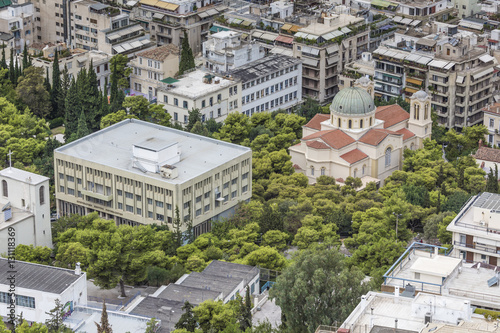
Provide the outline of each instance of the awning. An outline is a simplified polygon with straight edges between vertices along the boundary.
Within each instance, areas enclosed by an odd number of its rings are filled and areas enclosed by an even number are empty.
[[[302,53],[305,53],[315,55],[315,56],[319,54],[319,49],[314,48],[306,46],[303,46],[302,49]]]
[[[236,19],[233,19],[231,23],[238,24],[244,23],[243,22],[243,20],[238,18],[234,18]]]
[[[292,28],[292,24],[289,24],[288,23],[284,24],[281,28],[281,30],[285,30],[287,31],[291,29]]]
[[[158,1],[159,0],[141,0],[140,3],[142,5],[144,5],[155,6]]]
[[[475,80],[476,80],[486,75],[493,73],[494,71],[493,67],[491,67],[478,73],[472,75],[474,79]]]
[[[200,12],[197,14],[199,18],[200,17],[202,19],[203,19],[209,16],[207,12],[205,11],[201,11],[203,12]]]
[[[420,38],[416,43],[416,44],[421,45],[432,47],[436,45],[436,40],[427,38]]]
[[[292,27],[290,29],[291,32],[298,32],[298,31],[301,27],[296,25],[292,25]]]
[[[206,11],[208,15],[212,16],[214,15],[218,15],[219,13],[219,11],[213,8],[210,9]]]
[[[447,64],[447,65],[443,68],[447,70],[452,68],[455,64],[454,62],[451,62]]]
[[[289,37],[281,35],[279,35],[276,39],[276,41],[283,42],[283,43],[292,44],[293,42],[293,37]]]
[[[405,25],[409,25],[413,20],[408,18],[403,18],[405,19],[402,19],[400,23]]]
[[[484,55],[480,57],[479,56],[479,60],[485,63],[486,63],[495,59],[495,58],[487,54]]]
[[[125,50],[123,47],[119,46],[114,46],[113,49],[115,52],[120,53],[124,52]]]
[[[418,79],[408,78],[407,77],[406,81],[413,84],[421,86],[419,85],[422,85],[423,81]]]
[[[164,17],[164,15],[159,13],[154,13],[153,16],[154,19],[157,19],[162,20]]]
[[[109,40],[113,40],[117,39],[121,37],[119,34],[115,33],[111,34],[110,34],[106,36]]]
[[[404,91],[405,89],[405,93],[406,92],[413,94],[417,92],[419,90],[414,88],[409,87],[405,87]]]
[[[382,76],[387,76],[398,80],[401,79],[400,77],[385,73],[381,73],[384,75]]]
[[[462,84],[464,80],[464,76],[457,76],[456,81],[456,83]]]
[[[171,77],[167,77],[169,78],[166,78],[160,81],[166,84],[172,84],[179,81],[180,80],[175,79]]]
[[[267,33],[263,33],[265,34],[261,34],[263,35],[259,37],[262,39],[268,40],[270,41],[274,41],[277,37],[277,36]]]
[[[339,51],[339,46],[338,44],[334,44],[326,48],[326,52],[329,54],[331,54]]]
[[[250,21],[244,21],[240,24],[243,26],[248,26],[252,25],[252,22]]]
[[[350,33],[352,30],[346,27],[342,27],[340,31],[346,34]]]
[[[303,32],[298,32],[293,36],[295,37],[304,38],[308,36],[308,34]]]
[[[418,25],[422,22],[419,20],[415,20],[409,25],[416,26]]]
[[[394,22],[400,22],[403,18],[399,16],[395,16],[393,19]]]
[[[156,7],[162,8],[170,11],[174,11],[178,9],[179,5],[162,1],[158,1],[156,5]]]
[[[252,37],[256,38],[260,38],[263,34],[263,33],[258,31],[254,31],[252,34]]]
[[[427,65],[434,67],[440,68],[444,68],[449,62],[447,61],[433,60]]]
[[[319,60],[316,60],[307,58],[303,58],[303,64],[309,66],[313,67],[317,67]]]
[[[330,64],[338,63],[339,59],[339,57],[337,56],[333,56],[335,57],[327,58],[327,65],[332,65]]]

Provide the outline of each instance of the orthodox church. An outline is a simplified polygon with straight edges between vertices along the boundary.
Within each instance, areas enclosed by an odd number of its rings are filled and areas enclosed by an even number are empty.
[[[348,176],[360,178],[364,185],[372,180],[382,186],[385,179],[395,171],[401,169],[404,149],[414,150],[422,147],[424,138],[430,138],[432,125],[430,104],[431,97],[425,91],[417,91],[410,99],[411,109],[409,113],[396,104],[392,105],[376,107],[374,101],[374,83],[364,76],[355,82],[354,87],[346,88],[338,92],[330,105],[330,114],[318,114],[303,126],[303,136],[300,143],[289,148],[291,159],[296,171],[305,174],[309,179],[309,183],[315,183],[318,176],[325,175],[332,177],[342,184]]]

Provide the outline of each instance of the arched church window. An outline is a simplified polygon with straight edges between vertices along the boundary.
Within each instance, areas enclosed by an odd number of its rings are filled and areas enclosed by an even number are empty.
[[[341,125],[341,118],[338,118],[338,126],[340,129]]]
[[[429,104],[427,103],[426,103],[424,109],[424,120],[428,120],[427,119],[429,115],[428,114],[428,108]]]
[[[314,166],[311,166],[310,170],[311,168],[311,176],[314,176]]]
[[[387,167],[391,165],[391,157],[392,151],[391,147],[388,147],[385,152],[385,166]]]
[[[321,176],[324,176],[326,174],[326,170],[325,167],[322,167],[321,170]]]
[[[4,197],[8,197],[8,185],[6,181],[7,180],[2,180],[2,194]]]
[[[419,120],[419,105],[417,104],[415,104],[414,109],[414,119]]]
[[[352,120],[349,120],[348,124],[348,128],[351,129],[352,127]]]
[[[363,119],[361,119],[360,122],[360,128],[363,128]]]

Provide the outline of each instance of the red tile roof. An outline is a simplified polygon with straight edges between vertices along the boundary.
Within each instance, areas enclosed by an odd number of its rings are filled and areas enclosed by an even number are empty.
[[[472,156],[479,160],[492,161],[490,162],[500,163],[500,150],[483,146],[483,147],[479,148],[476,153],[476,154]]]
[[[320,141],[309,141],[305,143],[307,144],[306,145],[311,148],[318,149],[330,149],[330,147],[326,144]]]
[[[384,121],[384,128],[388,128],[405,120],[409,119],[410,116],[408,112],[407,112],[398,105],[394,103],[394,105],[381,106],[376,109],[375,118],[379,119]]]
[[[346,161],[350,164],[356,163],[357,162],[363,159],[368,157],[368,155],[356,148],[340,156],[340,157]]]
[[[404,128],[397,131],[396,132],[396,133],[403,134],[403,141],[404,141],[416,135],[411,131],[405,128]]]
[[[336,181],[342,183],[344,183],[344,179],[342,178],[336,178]]]
[[[342,131],[337,129],[333,130],[329,130],[316,132],[301,139],[304,141],[316,139],[322,139],[326,144],[335,149],[339,149],[348,145],[356,141],[351,137]]]
[[[483,108],[482,111],[486,113],[498,115],[500,114],[500,103],[495,103],[493,104]]]
[[[302,170],[300,166],[296,164],[295,165],[294,163],[293,168],[298,170]]]
[[[381,142],[389,135],[404,135],[393,131],[382,129],[370,129],[369,131],[362,136],[359,140],[359,142],[365,143],[371,145],[376,146]]]
[[[312,128],[317,130],[321,130],[321,125],[320,123],[330,118],[330,115],[328,114],[316,114],[308,123],[304,125],[305,127]]]

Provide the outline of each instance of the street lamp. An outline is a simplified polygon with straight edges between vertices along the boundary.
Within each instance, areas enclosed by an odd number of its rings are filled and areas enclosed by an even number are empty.
[[[399,218],[403,215],[401,214],[396,214],[395,212],[391,213],[396,216],[397,221],[396,222],[396,244],[398,241],[398,228]]]

